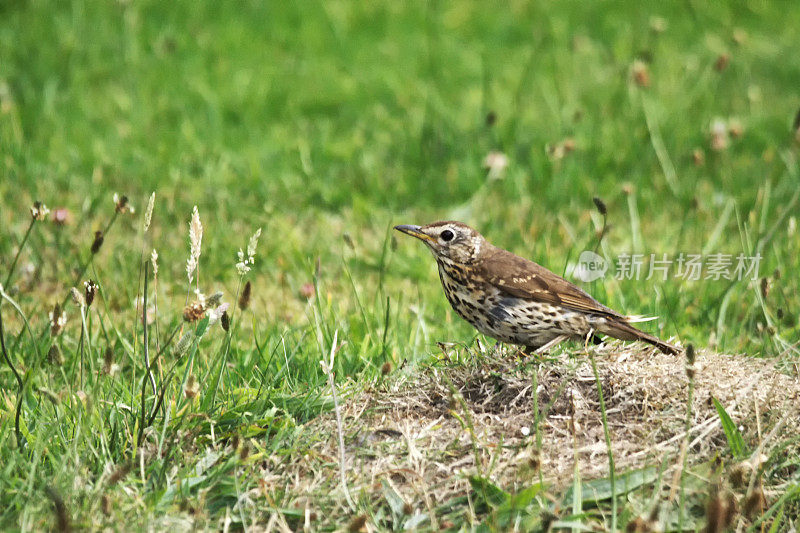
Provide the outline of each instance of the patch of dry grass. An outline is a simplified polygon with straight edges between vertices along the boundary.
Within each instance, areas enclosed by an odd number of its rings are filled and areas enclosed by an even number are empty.
[[[389,389],[367,391],[345,401],[341,411],[346,438],[347,476],[350,492],[378,508],[389,490],[403,498],[408,516],[421,513],[436,517],[452,510],[447,503],[471,494],[468,476],[481,473],[511,492],[530,486],[542,476],[552,500],[573,482],[576,456],[582,480],[608,476],[608,463],[596,385],[588,357],[560,357],[542,362],[482,354],[464,363],[445,359]],[[666,355],[642,346],[616,343],[593,348],[605,397],[617,472],[661,465],[659,500],[676,496],[676,470],[681,468],[680,449],[685,436],[688,383],[685,358]],[[689,468],[728,455],[725,435],[711,397],[717,398],[738,426],[753,456],[796,435],[800,424],[800,381],[777,370],[773,361],[701,351],[697,356],[692,421],[689,437]],[[289,458],[271,458],[262,464],[263,487],[280,488],[288,494],[309,494],[291,503],[302,509],[305,520],[339,523],[347,512],[338,486],[338,451],[334,416],[329,414],[310,421],[303,429],[311,444]],[[537,376],[542,449],[537,449],[533,404],[533,371]],[[464,350],[446,353],[446,357],[463,358]],[[327,493],[330,501],[321,501],[311,496]],[[474,513],[469,501],[463,503],[467,513]]]

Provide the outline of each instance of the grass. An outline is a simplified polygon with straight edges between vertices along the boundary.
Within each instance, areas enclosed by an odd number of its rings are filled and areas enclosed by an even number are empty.
[[[479,228],[491,241],[563,274],[583,250],[597,249],[608,258],[634,253],[763,255],[757,281],[666,278],[618,280],[611,275],[585,286],[597,299],[628,314],[659,315],[648,331],[708,350],[768,360],[796,379],[800,331],[799,144],[793,122],[798,106],[800,11],[769,3],[629,5],[621,2],[489,5],[465,2],[282,3],[16,2],[0,4],[0,266],[2,328],[7,359],[0,367],[0,525],[3,529],[198,528],[431,528],[628,527],[647,509],[663,509],[674,486],[693,514],[679,517],[690,531],[705,526],[729,485],[716,463],[687,444],[686,468],[675,468],[679,444],[627,489],[631,474],[616,467],[614,487],[591,497],[604,475],[575,477],[581,493],[566,493],[578,462],[563,479],[545,463],[501,487],[509,469],[502,452],[516,446],[541,452],[554,420],[546,400],[535,396],[526,403],[530,440],[485,441],[475,415],[480,398],[455,401],[442,412],[464,422],[463,435],[440,448],[456,457],[468,448],[471,462],[449,476],[459,479],[460,494],[417,479],[415,492],[390,473],[364,477],[364,460],[396,444],[369,441],[372,431],[404,432],[412,465],[415,457],[412,414],[401,428],[363,427],[368,414],[439,372],[492,367],[489,343],[456,316],[442,296],[431,258],[420,244],[392,234],[392,225],[456,218]],[[781,415],[770,410],[741,420],[746,447],[770,458],[752,462],[738,508],[753,511],[739,526],[787,529],[799,514],[797,441],[779,431]],[[230,325],[182,321],[196,288],[208,296],[222,290]],[[196,204],[204,227],[199,270],[188,284],[189,220]],[[725,473],[741,467],[721,428],[708,437]],[[252,271],[239,275],[237,252],[262,227]],[[100,286],[91,307],[71,304],[70,289],[90,279]],[[66,223],[30,222],[29,208],[37,200],[66,217]],[[499,179],[491,178],[481,163],[492,150],[506,154],[509,164]],[[567,373],[543,392],[556,404],[574,385]],[[620,400],[598,375],[609,423]],[[67,321],[62,331],[52,335],[48,315],[61,302]],[[578,345],[568,345],[547,363],[561,370],[559,357],[589,358]],[[344,450],[331,422],[336,392],[343,416]],[[480,374],[480,385],[502,386],[504,369]],[[136,213],[115,212],[114,192],[129,197]],[[143,267],[153,248],[158,249],[158,277]],[[144,232],[145,205],[155,190],[152,225]],[[247,281],[253,286],[249,306],[237,305]],[[319,363],[335,354],[331,381]],[[344,500],[339,474],[347,481],[354,505]],[[696,424],[690,400],[681,420]],[[90,251],[97,230],[105,231],[101,247]],[[610,425],[608,452],[622,429]],[[606,217],[597,212],[595,196],[607,206]]]

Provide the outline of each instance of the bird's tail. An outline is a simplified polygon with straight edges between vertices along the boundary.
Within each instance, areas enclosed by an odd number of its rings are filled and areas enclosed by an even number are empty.
[[[598,327],[599,332],[621,340],[640,340],[648,343],[656,347],[662,352],[666,354],[676,355],[682,351],[679,347],[662,340],[655,336],[640,330],[623,320],[617,320],[613,321],[608,321],[602,326]]]

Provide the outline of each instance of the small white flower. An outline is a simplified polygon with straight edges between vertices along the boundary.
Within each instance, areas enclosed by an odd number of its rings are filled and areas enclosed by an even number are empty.
[[[504,153],[497,151],[492,151],[486,155],[483,161],[483,167],[488,170],[488,177],[491,179],[501,179],[504,173],[509,164],[509,159]]]
[[[527,436],[526,437],[530,435],[530,428],[527,426],[522,426],[520,429],[521,432],[523,436]]]
[[[37,201],[31,206],[30,211],[33,219],[39,221],[45,220],[50,211],[45,204]]]
[[[247,247],[247,254],[241,248],[237,253],[238,261],[235,266],[239,275],[242,276],[249,272],[254,262],[254,258],[258,241],[261,234],[261,227],[250,237]]]

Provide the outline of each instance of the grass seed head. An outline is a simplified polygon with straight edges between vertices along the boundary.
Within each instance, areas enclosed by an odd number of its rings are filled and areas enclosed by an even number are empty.
[[[244,311],[249,307],[251,299],[252,290],[252,286],[250,281],[248,280],[245,284],[241,294],[239,300],[238,304],[240,309]]]
[[[128,197],[124,195],[119,195],[115,192],[113,196],[113,201],[115,205],[115,212],[122,214],[129,213],[134,214],[135,210],[132,204],[130,204]]]
[[[727,530],[736,514],[729,509],[731,502],[731,497],[723,497],[718,487],[714,487],[710,493],[708,502],[706,508],[706,527],[704,531],[708,533],[721,533]]]
[[[187,399],[193,399],[198,395],[199,391],[199,384],[194,374],[190,374],[184,387],[184,394]]]
[[[87,308],[91,306],[94,300],[95,296],[97,292],[98,286],[93,280],[87,280],[84,284],[84,295]]]
[[[98,230],[99,231],[95,231],[94,239],[91,246],[90,250],[92,255],[96,255],[101,248],[104,241],[104,236],[102,231]]]
[[[192,330],[188,330],[183,334],[175,345],[173,352],[175,356],[180,358],[186,354],[190,347],[192,343],[194,337],[194,333]]]
[[[31,215],[34,221],[41,221],[46,220],[47,216],[50,212],[46,205],[39,201],[35,201],[32,205],[30,209]]]
[[[53,343],[50,347],[48,354],[48,361],[53,365],[58,366],[62,366],[64,362],[64,359],[61,351],[57,344]]]
[[[350,522],[348,526],[348,531],[352,533],[356,533],[364,530],[367,520],[366,515],[362,514],[353,518]]]
[[[151,257],[150,257],[152,268],[154,278],[157,277],[158,271],[158,254],[156,249],[154,248],[151,253]]]
[[[751,520],[760,515],[761,515],[766,508],[767,504],[766,498],[761,487],[757,487],[749,494],[748,494],[744,501],[742,512],[747,518]]]
[[[220,322],[222,327],[225,332],[228,332],[230,328],[230,317],[227,312],[227,310],[224,310],[220,318]]]
[[[593,197],[593,201],[598,211],[601,215],[605,217],[607,214],[607,207],[605,203],[601,198],[597,197]]]
[[[724,71],[728,66],[730,62],[730,54],[724,53],[718,56],[714,64],[714,69],[719,72]]]
[[[192,282],[198,263],[201,252],[203,232],[203,227],[201,223],[197,206],[194,206],[191,220],[189,225],[190,255],[187,261],[186,267],[187,277],[190,283]]]
[[[203,318],[206,310],[202,303],[198,302],[193,302],[184,308],[183,316],[184,321],[189,322],[195,322]]]
[[[146,208],[144,224],[144,230],[145,234],[148,231],[151,224],[153,210],[154,208],[155,192],[153,192],[149,198],[148,203]]]
[[[76,288],[72,287],[70,291],[71,297],[73,302],[77,307],[82,308],[86,306],[85,296]]]
[[[110,346],[105,348],[104,355],[103,372],[110,375],[112,373],[113,363],[113,351]]]
[[[61,332],[66,324],[67,318],[66,312],[62,310],[60,305],[57,302],[49,315],[50,327],[51,336],[55,337]]]

